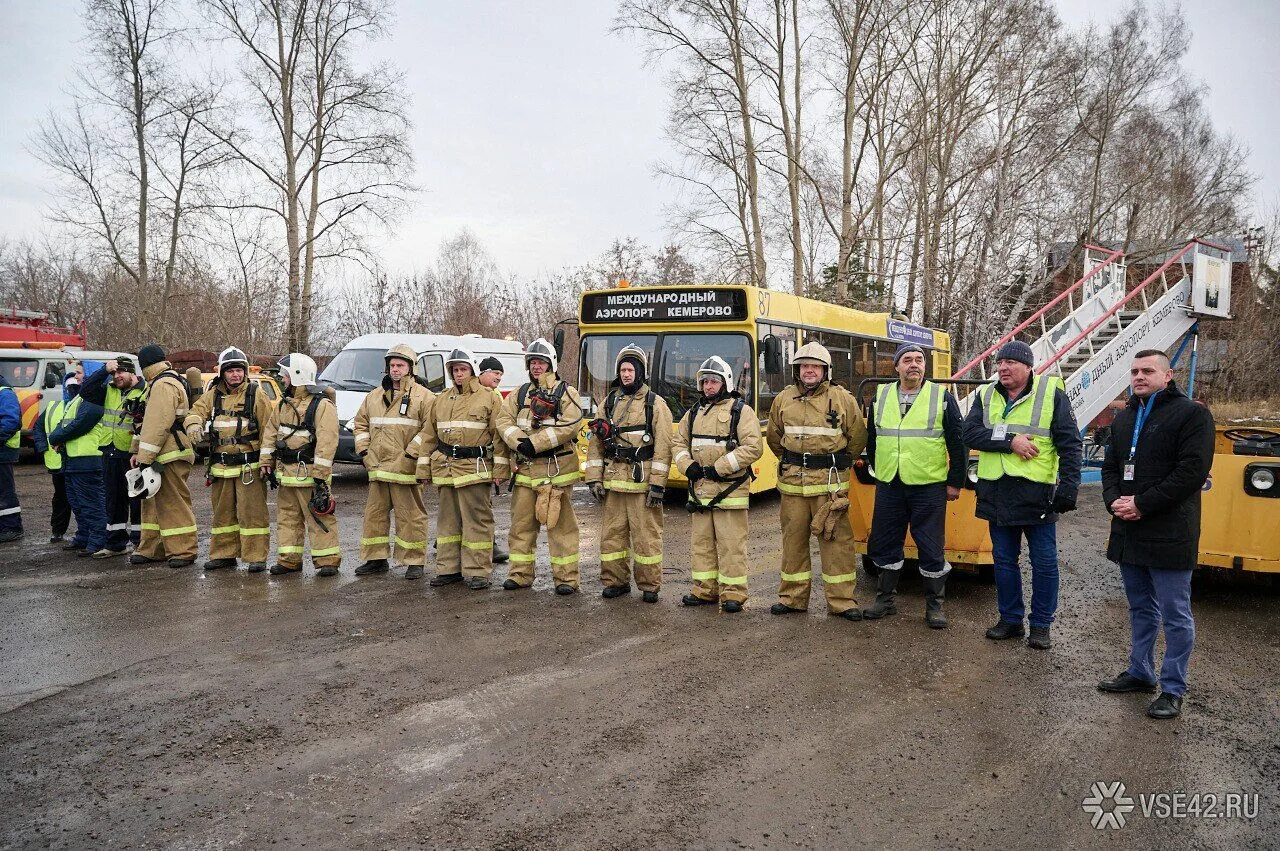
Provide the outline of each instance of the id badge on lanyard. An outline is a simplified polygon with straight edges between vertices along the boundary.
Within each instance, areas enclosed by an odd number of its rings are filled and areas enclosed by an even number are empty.
[[[1154,402],[1155,393],[1144,403],[1140,403],[1135,418],[1135,423],[1128,460],[1123,469],[1123,481],[1134,481],[1136,472],[1135,456],[1140,434]]]
[[[998,441],[1006,440],[1008,435],[1008,425],[1004,423],[993,425],[992,432],[992,439]]]

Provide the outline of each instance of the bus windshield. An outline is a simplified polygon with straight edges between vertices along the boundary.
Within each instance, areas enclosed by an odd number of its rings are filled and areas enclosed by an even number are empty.
[[[679,421],[700,395],[695,374],[704,361],[713,356],[719,356],[727,362],[733,374],[734,383],[730,390],[737,390],[748,404],[754,404],[752,385],[752,356],[748,336],[740,333],[696,333],[692,334],[663,334],[661,345],[661,374],[654,388],[668,402],[674,420]]]
[[[618,352],[629,343],[634,343],[650,354],[651,373],[656,365],[658,374],[649,376],[650,387],[667,401],[674,418],[678,420],[699,396],[696,377],[697,370],[707,358],[717,354],[728,363],[734,374],[734,386],[749,404],[753,402],[753,377],[750,339],[743,333],[666,333],[661,335],[647,334],[611,334],[589,335],[583,338],[579,389],[584,396],[603,404],[615,375],[614,362]]]

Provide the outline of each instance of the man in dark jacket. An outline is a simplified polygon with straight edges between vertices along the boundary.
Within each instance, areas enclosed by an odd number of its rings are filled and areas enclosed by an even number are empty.
[[[76,519],[76,535],[64,549],[77,550],[79,555],[97,558],[107,558],[121,553],[107,549],[106,517],[103,490],[99,424],[105,409],[78,394],[70,399],[63,409],[60,421],[47,437],[49,447],[60,453],[67,497]],[[101,382],[104,365],[97,361],[85,361],[76,367],[82,387],[89,382],[84,377],[86,373],[95,381]]]
[[[1159,678],[1160,693],[1146,711],[1150,717],[1163,719],[1179,716],[1195,630],[1190,604],[1191,577],[1198,560],[1201,490],[1213,462],[1215,431],[1210,410],[1188,399],[1175,385],[1169,359],[1161,350],[1141,350],[1131,365],[1131,396],[1125,409],[1115,417],[1102,468],[1104,503],[1113,517],[1106,557],[1119,564],[1130,609],[1132,640],[1128,668],[1113,679],[1100,682],[1097,688],[1110,692],[1155,692],[1154,646],[1162,621],[1166,647]]]
[[[63,379],[63,399],[47,403],[36,419],[33,435],[35,452],[42,460],[52,479],[53,489],[50,523],[51,532],[50,543],[62,543],[71,521],[72,512],[66,493],[61,454],[50,447],[47,437],[61,420],[64,409],[79,392],[81,379],[73,372]]]
[[[1032,594],[1028,646],[1038,649],[1050,648],[1050,626],[1056,613],[1059,581],[1055,525],[1060,513],[1075,510],[1082,460],[1082,443],[1070,402],[1058,378],[1033,373],[1034,357],[1030,346],[1019,341],[1009,341],[997,353],[998,381],[979,389],[963,425],[966,446],[979,450],[976,516],[989,521],[1000,621],[985,633],[990,640],[1023,637],[1025,610],[1019,561],[1022,538],[1026,538],[1032,570]]]
[[[21,431],[21,405],[14,390],[4,379],[0,377],[0,544],[19,540],[23,534],[21,509],[15,486],[13,467],[18,462]]]

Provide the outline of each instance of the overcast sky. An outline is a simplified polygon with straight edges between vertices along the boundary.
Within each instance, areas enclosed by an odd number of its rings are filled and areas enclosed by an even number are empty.
[[[526,276],[588,261],[605,249],[614,237],[630,235],[655,246],[666,238],[662,209],[671,188],[652,176],[653,164],[668,152],[662,135],[666,101],[661,70],[645,66],[639,44],[609,32],[616,4],[609,0],[421,0],[400,3],[393,39],[381,49],[405,71],[413,103],[414,143],[422,192],[396,234],[384,244],[388,265],[402,270],[428,263],[440,241],[466,226],[476,233],[505,268]],[[0,236],[19,237],[41,233],[45,171],[25,149],[38,121],[52,108],[67,104],[66,92],[83,47],[77,0],[0,0],[0,81]],[[1185,7],[1194,37],[1186,65],[1211,88],[1209,107],[1219,128],[1237,136],[1252,150],[1251,169],[1260,176],[1259,199],[1280,202],[1280,24],[1280,0],[1191,0]],[[1111,0],[1057,0],[1068,25],[1107,20],[1118,4]]]

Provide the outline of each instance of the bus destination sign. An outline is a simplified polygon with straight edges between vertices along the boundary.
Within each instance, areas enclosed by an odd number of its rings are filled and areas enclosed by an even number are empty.
[[[887,336],[892,339],[907,343],[913,343],[929,347],[934,346],[934,338],[932,330],[903,321],[894,319],[889,319],[887,325]]]
[[[634,288],[623,291],[584,294],[581,321],[587,323],[639,322],[647,323],[678,322],[710,322],[743,321],[748,317],[745,291],[741,289],[693,289]]]

